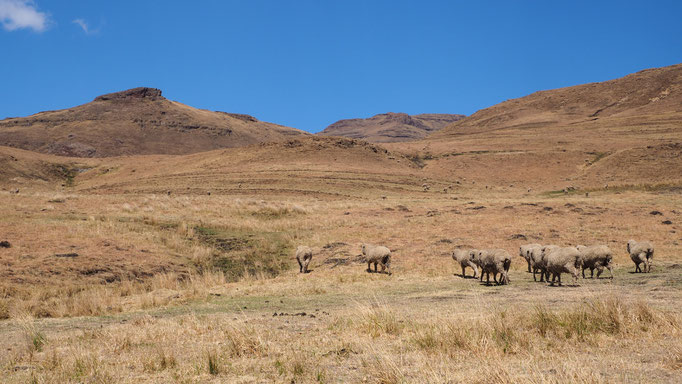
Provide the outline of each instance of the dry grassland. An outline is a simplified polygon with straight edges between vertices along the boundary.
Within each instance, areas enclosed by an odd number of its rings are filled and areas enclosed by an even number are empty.
[[[681,197],[674,191],[605,190],[584,194],[527,193],[461,186],[448,193],[418,190],[398,193],[380,189],[350,198],[280,194],[257,199],[244,194],[93,194],[67,188],[62,192],[0,192],[0,232],[13,246],[0,250],[0,349],[0,377],[7,383],[32,382],[364,382],[387,383],[418,382],[673,382],[682,380],[682,341],[680,316],[682,300]],[[562,245],[604,243],[615,251],[615,279],[580,279],[578,287],[553,288],[533,280],[520,256],[514,259],[509,286],[485,286],[470,278],[462,278],[449,255],[453,247],[503,247],[513,254],[526,241]],[[393,276],[366,273],[358,248],[363,241],[388,245],[394,252]],[[628,238],[649,239],[657,245],[652,274],[636,274],[624,247]],[[292,250],[299,244],[309,244],[315,251],[309,274],[298,274]]]

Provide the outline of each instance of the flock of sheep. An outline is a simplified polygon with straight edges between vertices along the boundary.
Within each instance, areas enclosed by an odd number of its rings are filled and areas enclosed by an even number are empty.
[[[561,273],[571,274],[576,285],[581,270],[584,279],[586,269],[590,269],[590,274],[592,278],[596,269],[598,279],[606,267],[612,279],[612,252],[608,246],[602,245],[567,247],[561,247],[554,245],[527,244],[520,247],[518,254],[526,260],[528,267],[528,272],[532,272],[534,280],[537,281],[537,273],[540,272],[540,281],[548,281],[552,286],[558,281],[561,286]],[[455,249],[452,254],[452,258],[462,267],[462,277],[466,277],[466,267],[473,268],[475,278],[479,277],[482,282],[484,273],[486,276],[486,284],[490,284],[490,274],[494,275],[492,280],[498,285],[510,283],[508,273],[512,259],[511,255],[504,249]],[[628,240],[626,248],[635,266],[635,272],[650,272],[654,253],[654,248],[651,242]],[[374,264],[374,272],[379,272],[376,267],[381,264],[381,271],[391,275],[391,251],[387,247],[368,244],[362,244],[361,251],[368,264],[367,272],[372,272],[371,265]],[[299,246],[296,251],[296,258],[300,267],[299,273],[307,273],[313,254],[312,249],[307,246]]]

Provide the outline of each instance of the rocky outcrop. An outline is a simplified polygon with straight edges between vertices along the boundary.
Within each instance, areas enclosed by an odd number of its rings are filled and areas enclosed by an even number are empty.
[[[161,90],[155,88],[140,87],[117,92],[107,94],[96,97],[93,101],[123,100],[140,99],[148,99],[154,101],[154,100],[163,99]]]
[[[431,114],[409,115],[405,113],[389,113],[381,114],[365,119],[351,119],[341,120],[329,126],[318,134],[326,136],[339,136],[366,140],[372,142],[398,142],[418,140],[444,127],[465,117],[464,115],[448,114]]]

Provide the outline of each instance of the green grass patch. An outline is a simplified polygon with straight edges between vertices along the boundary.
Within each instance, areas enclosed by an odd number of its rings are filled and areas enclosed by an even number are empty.
[[[292,246],[282,232],[253,232],[237,229],[200,226],[194,226],[196,240],[213,248],[214,252],[208,265],[212,269],[222,271],[229,280],[237,280],[247,275],[273,277],[290,268]]]

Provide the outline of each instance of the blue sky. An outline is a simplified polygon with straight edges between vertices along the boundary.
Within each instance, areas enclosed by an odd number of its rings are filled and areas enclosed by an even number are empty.
[[[199,108],[251,114],[260,119],[315,132],[340,119],[369,116],[386,112],[471,114],[477,110],[540,90],[616,78],[646,68],[682,63],[682,1],[378,1],[366,0],[322,1],[249,0],[235,1],[126,1],[0,0],[0,117],[23,116],[44,110],[61,109],[88,102],[98,95],[143,85],[162,89],[166,97]]]

